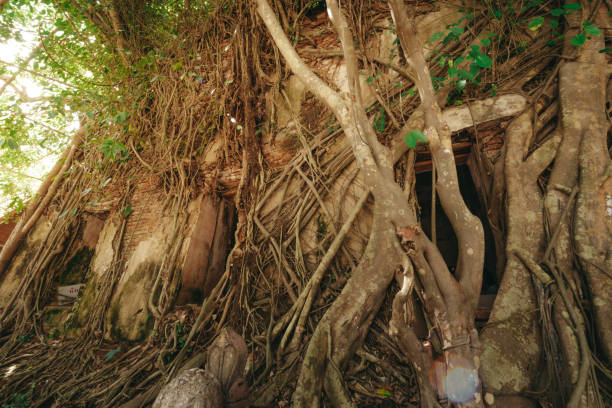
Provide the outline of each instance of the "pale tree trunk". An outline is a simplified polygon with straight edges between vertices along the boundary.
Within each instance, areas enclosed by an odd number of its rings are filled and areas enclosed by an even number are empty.
[[[554,391],[557,405],[566,402],[568,407],[583,406],[597,406],[593,381],[592,354],[587,338],[582,306],[590,294],[596,331],[604,357],[609,364],[612,333],[610,323],[612,286],[610,256],[612,224],[607,197],[612,197],[612,186],[607,140],[608,123],[605,114],[607,72],[606,57],[598,51],[606,46],[601,37],[593,36],[579,48],[569,42],[582,28],[582,23],[592,11],[596,16],[605,13],[604,8],[569,14],[565,38],[564,54],[576,56],[561,64],[558,77],[558,103],[554,102],[539,115],[552,117],[559,109],[559,124],[543,144],[531,153],[533,134],[541,131],[542,125],[532,129],[533,111],[525,113],[512,122],[505,133],[505,157],[503,165],[507,198],[506,221],[507,225],[506,248],[507,261],[502,282],[489,323],[482,335],[483,350],[481,374],[486,391],[496,394],[523,395],[546,384],[541,374],[544,360],[559,359],[546,348],[540,339],[550,336],[552,328],[543,322],[541,314],[542,300],[537,298],[534,287],[544,285],[549,288],[552,302],[552,318],[560,343],[561,361],[553,364],[549,380],[561,389]],[[552,162],[552,168],[544,195],[538,186],[538,178]],[[600,25],[605,26],[607,20],[598,19]]]
[[[407,60],[418,76],[417,85],[423,104],[425,132],[428,138],[434,162],[440,174],[437,190],[444,210],[448,214],[459,241],[459,259],[455,277],[451,274],[438,249],[423,233],[412,205],[408,203],[399,185],[393,179],[393,152],[379,143],[366,115],[362,102],[353,39],[344,16],[335,1],[327,2],[328,11],[341,41],[347,68],[349,94],[340,95],[326,85],[301,61],[282,30],[274,13],[265,0],[258,0],[258,11],[276,44],[292,70],[312,93],[329,107],[341,124],[366,183],[375,199],[373,227],[367,248],[359,264],[339,296],[317,326],[308,346],[294,395],[294,407],[318,406],[322,388],[336,406],[353,406],[342,382],[342,370],[355,350],[361,343],[395,273],[404,288],[395,303],[398,308],[412,307],[405,304],[417,278],[424,286],[427,312],[435,324],[442,343],[442,353],[448,370],[462,369],[467,387],[467,395],[455,396],[453,389],[435,390],[440,394],[463,399],[459,403],[466,406],[482,406],[478,386],[477,359],[478,337],[474,327],[474,316],[481,284],[484,255],[483,230],[479,220],[469,212],[460,194],[449,129],[441,118],[422,50],[402,2],[391,2],[392,13]],[[425,359],[425,351],[414,333],[411,323],[399,310],[394,310],[394,318],[391,323],[391,333],[411,356],[422,354],[420,370],[421,384],[431,406],[436,405],[436,398],[428,384],[427,374],[433,361]],[[413,334],[409,338],[398,335],[407,331]],[[409,129],[403,129],[396,138],[401,138]]]

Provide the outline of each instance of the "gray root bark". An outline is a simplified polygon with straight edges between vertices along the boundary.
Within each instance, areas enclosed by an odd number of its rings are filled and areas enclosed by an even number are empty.
[[[373,227],[366,252],[340,295],[318,325],[310,341],[293,398],[295,407],[319,407],[320,392],[323,387],[335,406],[353,406],[342,383],[342,369],[364,337],[384,297],[385,292],[396,270],[400,272],[405,294],[397,303],[405,302],[414,285],[413,264],[419,273],[428,301],[426,307],[442,340],[442,352],[449,370],[461,364],[478,383],[476,368],[478,340],[473,321],[481,284],[484,255],[483,230],[479,220],[469,212],[460,194],[449,129],[445,124],[435,98],[423,52],[402,3],[391,2],[398,33],[408,61],[417,74],[417,83],[423,104],[424,122],[434,162],[440,173],[440,180],[436,187],[444,210],[448,214],[459,241],[460,251],[456,276],[452,276],[439,251],[420,230],[415,212],[394,180],[393,165],[395,157],[391,150],[379,143],[366,115],[362,102],[353,39],[344,16],[335,1],[327,1],[328,10],[341,42],[347,67],[349,95],[341,95],[332,90],[303,63],[286,37],[274,13],[265,0],[258,0],[258,12],[291,69],[312,93],[329,107],[341,124],[363,176],[375,199]],[[409,331],[413,332],[411,348],[422,348],[409,323],[396,320],[391,333]],[[475,388],[464,406],[481,406],[483,401]],[[432,406],[436,400],[428,390]],[[398,236],[406,246],[401,248]],[[422,379],[425,390],[427,379]]]
[[[523,161],[527,146],[524,145],[532,131],[530,113],[525,113],[513,120],[505,133],[505,169],[513,168],[512,172],[506,171],[507,211],[506,257],[507,261],[503,277],[490,319],[490,323],[480,335],[483,346],[481,373],[485,390],[494,394],[516,394],[528,388],[537,372],[541,350],[536,301],[529,271],[514,254],[517,250],[535,254],[537,260],[543,254],[544,236],[542,206],[542,197],[537,185],[537,178],[553,155],[546,160],[539,161],[531,160],[528,164]]]
[[[575,59],[563,62],[559,71],[559,101],[540,115],[550,119],[553,111],[559,110],[559,126],[538,149],[528,154],[532,140],[532,119],[530,113],[525,113],[513,121],[506,131],[504,169],[507,198],[506,220],[507,236],[506,251],[507,261],[502,282],[489,323],[481,335],[483,349],[481,374],[486,392],[521,395],[542,385],[541,370],[543,347],[540,341],[538,307],[531,280],[550,281],[553,303],[552,316],[563,354],[563,366],[557,374],[569,388],[561,398],[569,406],[596,406],[591,371],[592,360],[581,310],[586,295],[583,291],[585,280],[591,296],[596,329],[605,360],[611,362],[612,326],[610,322],[612,282],[608,271],[612,270],[611,258],[612,207],[605,201],[612,197],[612,175],[607,144],[608,123],[605,116],[607,72],[606,58],[598,51],[604,47],[603,38],[593,36],[581,47],[575,47],[569,42],[581,29],[582,20],[579,13],[568,17],[564,54],[577,53]],[[543,196],[537,184],[538,176],[553,162],[546,190]],[[535,131],[541,130],[543,119],[537,121]],[[596,16],[606,12],[598,9]]]

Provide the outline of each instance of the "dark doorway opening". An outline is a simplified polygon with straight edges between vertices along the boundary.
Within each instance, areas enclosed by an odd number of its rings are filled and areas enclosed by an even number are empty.
[[[325,0],[313,0],[306,6],[305,15],[308,19],[313,20],[318,20],[321,16],[322,13],[326,13],[327,8]]]
[[[488,222],[485,211],[482,207],[467,165],[459,165],[457,169],[460,191],[470,211],[481,220],[485,234],[485,256],[482,293],[493,294],[497,292],[498,283],[496,272],[496,257],[492,234]],[[449,268],[454,271],[457,261],[458,252],[456,235],[436,196],[436,230],[437,244]],[[420,207],[421,224],[425,233],[431,240],[431,216],[432,172],[424,172],[416,175],[416,192]]]

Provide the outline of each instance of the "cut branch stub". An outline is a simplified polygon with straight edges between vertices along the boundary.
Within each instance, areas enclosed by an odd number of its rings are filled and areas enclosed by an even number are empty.
[[[396,232],[400,240],[400,242],[404,250],[408,253],[414,253],[416,250],[416,240],[417,234],[421,233],[421,229],[419,225],[407,225],[409,226],[397,227]]]

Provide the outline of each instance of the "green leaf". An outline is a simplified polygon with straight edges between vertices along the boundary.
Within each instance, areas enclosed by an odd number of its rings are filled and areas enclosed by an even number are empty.
[[[600,53],[606,53],[612,51],[612,49],[610,48],[604,48],[598,51]]]
[[[414,149],[416,147],[417,141],[421,141],[425,143],[429,142],[421,130],[414,130],[405,135],[405,141],[407,145],[408,146]]]
[[[129,116],[130,112],[120,112],[116,115],[115,119],[117,123],[122,123],[126,122],[126,121]]]
[[[558,9],[555,9],[551,10],[551,15],[557,17],[566,13],[565,10],[557,8]]]
[[[472,81],[476,80],[475,79],[474,75],[469,72],[465,70],[462,69],[457,72],[459,78],[463,79],[467,79]]]
[[[581,8],[580,4],[572,3],[568,3],[570,4],[564,4],[563,7],[564,9],[569,10],[580,10]]]
[[[456,83],[456,89],[459,91],[463,90],[465,87],[467,83],[468,82],[464,79],[460,80],[459,79]]]
[[[481,69],[481,68],[478,63],[477,63],[473,61],[473,62],[470,63],[470,74],[475,78],[470,80],[475,81],[476,81],[476,79],[475,77],[480,73]]]
[[[374,127],[378,133],[382,133],[385,129],[386,125],[385,124],[385,118],[386,120],[385,112],[382,108],[375,116],[374,121]]]
[[[121,347],[116,347],[118,348],[109,351],[106,355],[104,362],[108,362],[109,361],[120,351],[121,351]]]
[[[554,20],[549,20],[549,23],[551,27],[556,28],[560,25],[559,24],[558,21]]]
[[[410,89],[407,91],[410,96],[412,96],[416,94],[416,91],[414,89]]]
[[[371,76],[370,75],[367,79],[366,77],[366,83],[370,83],[375,79]]]
[[[8,138],[7,140],[6,138],[6,143],[9,149],[13,150],[17,150],[19,149],[19,145],[14,139],[10,138]]]
[[[542,17],[535,17],[530,21],[528,26],[530,30],[535,31],[539,29],[542,25],[544,21],[544,18]]]
[[[458,35],[464,33],[464,31],[465,31],[463,27],[452,27],[449,29],[453,34]]]
[[[482,68],[488,68],[492,66],[492,61],[490,57],[485,54],[480,54],[475,58],[475,62]]]
[[[486,39],[481,40],[481,44],[484,46],[488,46],[492,43],[491,42],[490,38],[486,38]]]
[[[601,32],[599,28],[593,25],[591,25],[584,28],[586,33],[591,35],[600,36],[601,34]]]
[[[444,33],[442,32],[437,32],[433,34],[432,35],[428,41],[429,42],[434,42],[438,40],[443,37]]]
[[[122,212],[123,212],[124,217],[126,217],[126,218],[133,212],[133,208],[129,205],[125,207]]]
[[[584,33],[580,33],[575,36],[574,37],[571,42],[573,46],[580,46],[584,43],[586,39],[586,35]]]
[[[550,47],[554,47],[556,45],[555,41],[551,40],[548,40],[546,43],[547,46]]]

